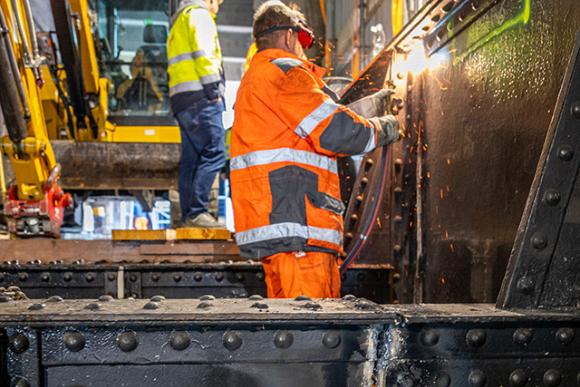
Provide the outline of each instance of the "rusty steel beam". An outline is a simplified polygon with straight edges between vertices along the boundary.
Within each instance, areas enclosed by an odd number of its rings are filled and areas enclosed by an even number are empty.
[[[34,240],[21,239],[0,241],[0,262],[12,262],[17,261],[22,264],[35,261],[46,264],[53,262],[64,264],[81,263],[85,264],[104,263],[119,263],[124,262],[137,263],[141,262],[154,263],[168,262],[173,263],[181,263],[192,262],[197,263],[227,261],[241,261],[238,247],[232,242],[160,242],[156,243],[130,242],[116,242],[108,240],[98,240],[92,241],[72,240],[36,239]]]
[[[177,173],[180,154],[180,145],[168,143],[115,143],[93,142],[51,141],[57,159],[63,167],[61,181],[64,189],[130,189],[134,190],[145,189],[168,190],[177,188]]]

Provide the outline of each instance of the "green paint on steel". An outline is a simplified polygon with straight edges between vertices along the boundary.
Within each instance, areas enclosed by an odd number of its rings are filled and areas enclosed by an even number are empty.
[[[522,0],[522,8],[516,16],[507,20],[500,25],[479,39],[464,52],[456,61],[462,61],[466,57],[476,51],[507,31],[520,25],[526,25],[529,23],[531,16],[531,0]]]

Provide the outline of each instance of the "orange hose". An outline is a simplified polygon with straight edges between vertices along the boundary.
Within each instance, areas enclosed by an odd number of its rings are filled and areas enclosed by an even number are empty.
[[[320,6],[321,14],[323,21],[326,27],[327,23],[327,15],[326,11],[325,0],[320,0]]]

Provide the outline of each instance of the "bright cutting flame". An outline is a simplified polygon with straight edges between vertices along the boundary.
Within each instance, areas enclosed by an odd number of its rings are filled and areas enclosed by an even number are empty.
[[[404,75],[411,73],[414,75],[418,75],[426,71],[434,70],[444,64],[447,60],[447,55],[446,55],[440,51],[428,57],[423,46],[420,42],[417,42],[408,52],[401,57],[400,62],[399,72]]]

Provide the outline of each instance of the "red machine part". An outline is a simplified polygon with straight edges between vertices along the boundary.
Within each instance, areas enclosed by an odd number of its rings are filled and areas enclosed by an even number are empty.
[[[56,180],[49,186],[45,187],[45,194],[43,200],[22,200],[18,199],[18,192],[16,186],[11,186],[8,191],[7,200],[5,204],[4,212],[7,218],[8,227],[10,233],[20,236],[44,236],[59,237],[64,215],[64,209],[72,205],[72,199],[70,195],[64,192]]]

